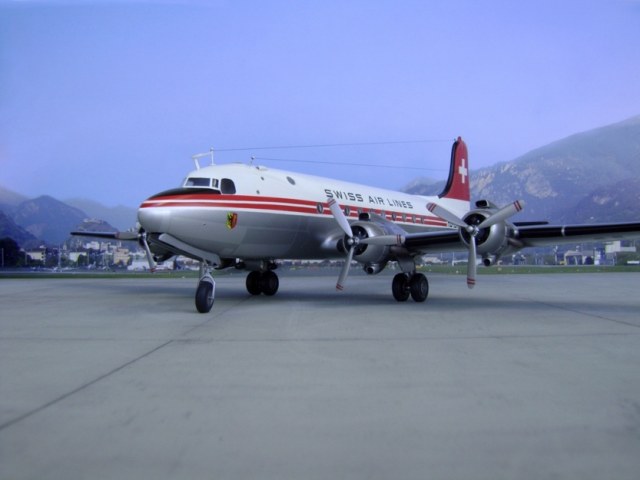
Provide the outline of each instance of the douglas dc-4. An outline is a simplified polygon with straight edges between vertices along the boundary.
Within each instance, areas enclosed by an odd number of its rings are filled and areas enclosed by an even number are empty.
[[[196,309],[202,313],[210,312],[214,302],[215,282],[210,271],[232,267],[249,270],[245,286],[251,295],[275,295],[278,289],[277,262],[284,259],[345,259],[337,284],[338,291],[343,289],[353,260],[361,264],[367,274],[378,274],[391,262],[396,262],[401,272],[394,276],[391,290],[395,300],[425,302],[430,288],[425,275],[416,271],[416,265],[423,254],[468,250],[466,283],[470,289],[475,286],[478,257],[486,267],[495,264],[501,257],[524,248],[581,241],[625,239],[640,237],[640,223],[625,223],[555,226],[542,222],[511,222],[510,218],[524,208],[523,200],[499,208],[487,200],[479,200],[470,208],[469,169],[467,147],[460,137],[453,144],[448,180],[441,194],[431,197],[414,195],[335,180],[246,164],[229,164],[201,167],[196,159],[196,169],[188,174],[180,187],[153,195],[142,203],[138,211],[138,230],[134,232],[102,233],[72,232],[76,235],[107,237],[123,240],[137,240],[145,249],[151,271],[156,263],[180,254],[200,262],[200,276],[195,297]]]

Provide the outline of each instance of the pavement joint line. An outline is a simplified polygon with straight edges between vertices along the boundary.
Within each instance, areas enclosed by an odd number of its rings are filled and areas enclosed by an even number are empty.
[[[501,335],[461,336],[423,336],[388,338],[381,339],[374,337],[315,337],[309,337],[248,339],[216,338],[201,339],[183,338],[194,329],[188,332],[171,339],[173,343],[187,344],[234,343],[252,342],[256,343],[263,342],[321,342],[334,341],[338,342],[361,341],[368,341],[372,342],[381,341],[389,342],[396,341],[429,341],[446,340],[450,341],[459,340],[509,339],[542,338],[574,338],[607,336],[611,337],[640,336],[640,332],[636,333],[628,332],[601,332],[578,334],[549,334]],[[135,343],[163,341],[167,339],[139,338],[132,339],[120,338],[108,338],[100,339],[30,337],[0,337],[0,342],[7,341],[24,341],[29,342],[33,341],[88,342],[131,342]]]
[[[640,328],[640,324],[636,324],[622,320],[619,320],[592,313],[586,312],[578,309],[567,307],[553,303],[545,302],[533,299],[533,301],[539,304],[574,313],[587,316],[589,317],[607,321],[632,327]]]
[[[0,425],[0,432],[48,408],[88,388],[104,379],[109,377],[115,374],[129,366],[145,358],[159,350],[174,342],[174,340],[172,339],[135,358],[88,382],[44,404]]]
[[[345,337],[341,338],[335,337],[301,338],[258,338],[236,339],[229,338],[189,339],[184,339],[178,338],[174,339],[174,343],[181,344],[244,343],[287,343],[291,342],[312,343],[335,342],[382,342],[386,343],[395,342],[443,341],[489,340],[532,339],[570,338],[615,337],[635,337],[640,336],[640,333],[631,333],[595,332],[597,333],[577,334],[560,334],[500,335],[456,336],[422,336],[390,338],[360,337]]]
[[[145,353],[78,387],[44,404],[0,425],[0,432],[62,401],[84,390],[109,377],[145,358],[153,354],[176,341],[177,340],[173,338],[157,346]],[[221,311],[217,311],[212,315],[207,317],[205,320],[183,332],[178,338],[187,335],[215,319],[220,317],[249,298],[248,297]]]

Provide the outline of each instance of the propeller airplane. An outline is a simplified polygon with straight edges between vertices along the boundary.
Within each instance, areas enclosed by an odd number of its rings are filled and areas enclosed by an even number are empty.
[[[353,261],[359,262],[367,274],[378,274],[391,262],[396,262],[401,270],[392,280],[392,295],[399,303],[411,299],[424,303],[429,293],[428,279],[416,269],[421,255],[468,250],[466,282],[469,288],[475,287],[478,255],[486,267],[496,264],[501,257],[525,248],[576,242],[628,239],[640,237],[640,223],[619,223],[576,225],[550,225],[546,222],[510,222],[511,218],[525,207],[521,199],[501,208],[486,200],[478,200],[471,209],[470,198],[468,153],[466,143],[459,137],[453,143],[448,180],[442,192],[436,196],[414,195],[347,182],[247,164],[232,164],[201,166],[194,156],[196,169],[188,174],[180,187],[153,195],[139,206],[137,231],[110,233],[71,232],[76,235],[138,241],[145,250],[150,269],[155,270],[156,263],[180,255],[200,261],[201,269],[194,302],[199,313],[210,312],[215,300],[215,280],[210,272],[232,267],[248,270],[246,289],[252,295],[274,295],[278,290],[277,262],[286,259],[345,259],[335,288],[343,291]]]

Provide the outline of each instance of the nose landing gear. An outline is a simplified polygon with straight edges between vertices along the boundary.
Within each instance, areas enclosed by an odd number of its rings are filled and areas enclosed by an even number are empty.
[[[215,282],[210,272],[210,267],[205,261],[201,265],[201,271],[200,278],[195,296],[195,301],[196,307],[199,313],[208,313],[211,309],[215,300]]]

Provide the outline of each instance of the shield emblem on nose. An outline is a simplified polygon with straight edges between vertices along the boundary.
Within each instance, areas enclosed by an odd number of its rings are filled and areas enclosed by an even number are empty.
[[[226,224],[227,228],[232,229],[236,227],[238,219],[238,217],[237,213],[235,213],[229,212],[227,215],[227,219]]]

